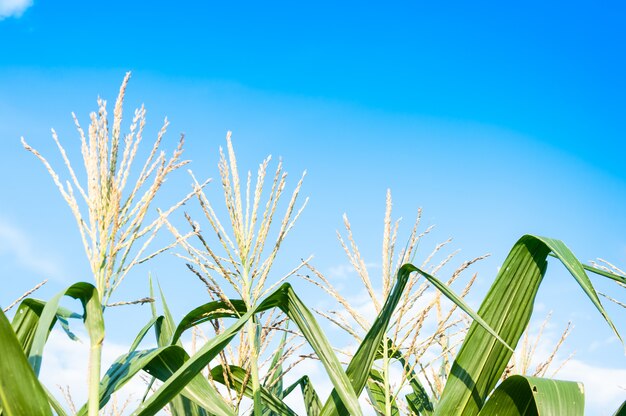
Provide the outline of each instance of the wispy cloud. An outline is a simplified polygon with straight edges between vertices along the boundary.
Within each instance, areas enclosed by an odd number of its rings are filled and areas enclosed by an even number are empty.
[[[352,265],[352,264],[346,262],[329,268],[327,273],[327,277],[331,279],[345,279],[352,275],[356,274],[356,271]],[[380,269],[380,263],[368,262],[365,265],[368,270],[375,269]]]
[[[5,257],[12,258],[15,263],[21,267],[32,272],[39,274],[41,278],[50,278],[61,279],[62,272],[57,263],[47,256],[38,251],[26,233],[18,227],[0,217],[0,258]]]
[[[19,18],[24,12],[28,8],[33,5],[33,0],[0,0],[0,20],[11,17]]]

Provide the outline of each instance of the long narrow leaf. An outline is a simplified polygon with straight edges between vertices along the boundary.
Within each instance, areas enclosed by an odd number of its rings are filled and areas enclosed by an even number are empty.
[[[389,322],[407,284],[410,274],[417,269],[411,265],[403,265],[397,275],[397,280],[393,288],[374,323],[359,346],[355,354],[349,363],[346,373],[358,397],[365,387],[374,361],[382,341],[387,331]],[[322,410],[322,415],[345,414],[347,410],[341,400],[338,399],[337,391],[333,390],[330,397],[325,404]]]
[[[164,319],[157,320],[156,325],[157,339],[159,347],[166,347],[171,339],[176,326],[175,322],[167,304],[166,299],[160,284],[158,284],[164,315]],[[169,407],[172,416],[206,416],[206,412],[194,402],[183,396],[177,396],[170,402]],[[210,397],[215,401],[220,401],[218,407],[224,411],[230,408],[223,400],[219,394],[207,383],[199,383],[198,375],[191,381],[197,389],[201,389],[210,390]],[[166,365],[168,377],[175,369]],[[178,342],[174,345],[179,345],[182,349],[182,343]]]
[[[300,387],[304,402],[304,406],[308,416],[317,416],[321,413],[322,406],[321,402],[308,376],[306,374],[286,388],[285,388],[282,395],[283,399],[287,397],[296,387]]]
[[[272,394],[272,392],[264,387],[260,387],[260,392],[263,408],[270,410],[282,416],[297,416],[297,414],[279,398]],[[246,378],[246,371],[240,367],[231,365],[228,369],[228,374],[233,377],[229,381],[237,391],[241,391],[243,383]],[[211,377],[216,381],[226,386],[226,382],[224,378],[224,370],[220,364],[211,370]],[[246,383],[244,393],[248,397],[253,397],[253,392],[250,383]]]
[[[38,325],[34,335],[31,351],[29,355],[29,361],[37,376],[41,366],[43,350],[52,324],[56,316],[60,301],[63,296],[68,296],[80,300],[84,308],[83,320],[90,338],[90,343],[92,347],[96,345],[101,345],[104,338],[104,322],[102,314],[102,309],[96,288],[91,284],[83,282],[79,282],[62,291],[55,296],[45,305],[40,317]]]
[[[284,284],[271,294],[253,310],[248,311],[222,333],[208,341],[192,358],[187,361],[145,402],[141,409],[133,414],[138,415],[153,415],[157,412],[168,402],[225,347],[253,315],[278,306],[297,326],[324,366],[342,402],[349,410],[352,415],[361,415],[357,397],[352,386],[331,346],[312,313],[296,295],[289,284]]]
[[[515,347],[527,326],[532,313],[535,297],[546,271],[548,254],[552,252],[561,260],[616,334],[615,328],[599,301],[598,297],[581,264],[566,246],[558,240],[525,235],[515,244],[505,261],[478,312],[488,325],[498,331],[499,335],[510,345]],[[499,380],[511,356],[511,352],[474,321],[457,356],[435,412],[436,415],[457,415],[472,416],[476,415]]]
[[[581,383],[515,375],[508,378],[498,386],[480,412],[478,416],[524,416],[528,415],[557,416],[563,415],[572,416],[584,416],[584,391]]]
[[[0,405],[5,416],[39,415],[46,416],[52,414],[46,393],[37,378],[33,370],[29,364],[11,325],[2,311],[0,311]]]
[[[12,325],[18,339],[27,357],[30,353],[34,338],[41,315],[47,302],[31,298],[27,298],[22,301],[17,309],[12,321]],[[57,321],[62,322],[62,327],[68,336],[74,340],[78,338],[72,333],[67,325],[67,318],[82,318],[81,316],[59,306],[48,330],[48,336]]]
[[[370,369],[370,377],[367,383],[367,391],[373,406],[375,407],[377,414],[386,416],[399,416],[400,414],[394,395],[391,398],[391,411],[388,415],[385,408],[386,408],[385,396],[392,393],[386,392],[383,386],[383,377],[381,373],[374,369]]]
[[[174,345],[149,350],[133,351],[123,355],[115,361],[104,375],[100,388],[100,408],[104,407],[114,393],[134,377],[139,371],[144,370],[153,376],[163,381],[167,380],[176,369],[180,368],[189,357],[182,347]],[[215,415],[222,416],[234,416],[235,414],[203,376],[199,373],[180,389],[182,394]],[[78,416],[84,416],[87,412],[87,407],[83,406],[78,413]]]

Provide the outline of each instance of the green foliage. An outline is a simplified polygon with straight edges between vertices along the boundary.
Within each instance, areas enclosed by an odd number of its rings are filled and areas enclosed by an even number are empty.
[[[561,241],[528,235],[523,237],[515,244],[500,270],[495,281],[478,311],[490,327],[495,328],[508,344],[516,346],[528,324],[533,310],[534,300],[547,268],[547,256],[551,251],[563,263],[617,335],[617,331],[600,303],[597,295],[581,264],[571,252]],[[512,353],[474,321],[456,358],[435,414],[440,415],[456,414],[469,416],[478,414],[488,396],[499,381]]]
[[[52,415],[45,391],[38,381],[34,372],[28,362],[16,335],[4,314],[0,309],[0,358],[0,403],[3,413],[9,416],[36,415]]]
[[[152,377],[143,401],[132,411],[134,416],[154,416],[167,405],[172,416],[235,416],[241,413],[241,398],[248,397],[254,416],[296,415],[284,400],[299,387],[307,416],[363,415],[359,399],[365,391],[378,415],[395,416],[405,411],[421,416],[442,415],[483,416],[582,415],[584,408],[584,391],[579,383],[515,375],[501,381],[513,353],[529,323],[536,296],[548,267],[547,256],[556,257],[566,268],[618,338],[622,339],[599,299],[585,270],[626,285],[626,278],[596,267],[582,265],[561,241],[526,234],[513,247],[477,313],[443,281],[408,262],[419,241],[416,222],[409,243],[394,266],[393,260],[396,235],[391,226],[391,196],[388,192],[383,250],[382,301],[374,291],[345,218],[351,250],[342,239],[341,243],[359,272],[378,313],[371,325],[357,318],[365,335],[345,367],[315,317],[285,279],[309,263],[305,260],[283,279],[268,279],[279,249],[301,211],[294,208],[302,183],[301,179],[292,194],[272,247],[265,247],[287,176],[279,162],[266,203],[261,202],[269,158],[261,163],[251,196],[251,174],[247,179],[244,205],[235,153],[228,133],[227,156],[222,152],[219,167],[233,237],[229,236],[203,191],[205,183],[194,182],[193,191],[146,226],[145,215],[167,175],[188,163],[181,160],[183,139],[169,159],[157,154],[165,128],[161,130],[132,191],[124,191],[143,127],[145,109],[137,110],[129,135],[122,139],[120,129],[127,74],[114,109],[113,129],[109,133],[105,102],[101,100],[87,137],[79,127],[88,186],[84,191],[57,137],[53,134],[73,182],[87,209],[81,208],[70,183],[64,185],[45,158],[24,141],[24,146],[42,161],[77,220],[96,286],[81,281],[68,287],[46,302],[29,298],[21,302],[11,324],[0,310],[0,414],[6,416],[67,414],[38,378],[48,337],[57,322],[70,338],[75,339],[67,319],[81,318],[89,337],[88,401],[78,410],[77,416],[96,416],[123,386],[144,371]],[[141,254],[163,225],[175,235],[177,245],[187,252],[188,268],[204,282],[213,300],[189,311],[177,325],[160,290],[162,316],[152,302],[152,317],[137,334],[127,353],[120,355],[100,379],[102,346],[105,334],[104,309],[110,297],[132,267],[152,257]],[[450,369],[447,342],[433,339],[445,336],[445,328],[434,334],[430,342],[440,342],[444,351],[440,374],[442,392],[420,381],[418,362],[412,364],[392,328],[413,309],[415,298],[410,297],[416,275],[420,276],[473,320]],[[328,398],[321,398],[306,374],[286,388],[286,358],[290,356],[289,322],[323,367],[333,388]],[[169,214],[195,196],[217,238],[216,252],[190,217],[191,233],[182,236],[168,220]],[[180,339],[187,331],[204,323],[212,323],[215,335],[189,354]],[[263,375],[258,361],[277,331],[283,331],[278,347],[268,355],[271,371]],[[390,364],[399,364],[407,388],[401,395],[390,388]],[[65,296],[81,301],[81,315],[59,306]],[[321,285],[354,317],[354,309],[327,285]],[[140,349],[141,343],[154,328],[157,348]],[[264,324],[263,318],[274,313],[282,318]],[[229,299],[222,287],[229,287],[238,299]],[[200,250],[188,241],[192,236],[200,241]],[[419,325],[408,327],[416,340]],[[239,348],[237,362],[232,353],[233,344]],[[626,414],[624,404],[614,414]],[[152,282],[149,289],[154,302]]]
[[[584,412],[584,391],[581,383],[515,375],[508,378],[498,386],[480,412],[479,416],[508,416],[555,415],[582,416]]]
[[[477,314],[436,278],[409,264],[399,270],[396,282],[378,316],[346,368],[342,367],[330,344],[313,315],[288,284],[282,285],[250,311],[241,300],[214,301],[193,309],[176,326],[163,297],[164,316],[155,315],[139,332],[128,353],[118,358],[105,374],[100,384],[98,408],[104,407],[115,392],[143,370],[164,383],[133,413],[137,415],[154,415],[165,406],[173,403],[176,414],[207,414],[234,416],[236,411],[201,373],[255,315],[278,308],[295,324],[324,366],[334,389],[323,405],[306,376],[284,390],[278,379],[283,377],[282,369],[274,373],[271,388],[259,387],[260,399],[263,408],[278,416],[296,414],[282,401],[299,385],[303,394],[308,415],[357,415],[362,413],[357,398],[365,388],[379,414],[401,414],[394,397],[388,406],[382,386],[383,374],[373,368],[374,361],[381,358],[389,321],[412,273],[421,273],[445,295],[475,318],[456,358],[443,393],[435,408],[435,414],[483,415],[582,414],[584,397],[581,385],[576,383],[519,376],[510,377],[498,386],[498,382],[511,355],[511,348],[517,344],[530,318],[535,297],[547,269],[547,256],[551,252],[565,265],[611,328],[615,330],[582,266],[564,244],[556,240],[525,235],[515,244]],[[2,356],[12,358],[0,360],[3,367],[0,394],[4,413],[8,415],[32,413],[51,414],[48,395],[36,378],[47,336],[57,320],[78,316],[58,306],[59,300],[66,295],[81,300],[84,312],[82,316],[93,344],[101,341],[104,329],[102,311],[94,286],[77,282],[45,303],[29,299],[23,301],[11,326],[2,313],[0,321]],[[181,334],[199,324],[220,318],[235,319],[233,324],[211,339],[191,357],[180,344]],[[226,369],[219,365],[211,368],[209,379],[252,397],[253,393],[246,370],[233,365]],[[412,392],[405,397],[409,407],[416,414],[431,415],[432,405],[417,377],[411,377]],[[147,350],[136,349],[152,327],[156,329],[158,347]],[[278,365],[286,340],[283,336],[279,353],[273,357],[273,365]],[[397,353],[388,358],[399,360],[406,369],[402,356]],[[58,403],[50,402],[59,414],[63,412]],[[86,415],[88,407],[86,403],[77,414]],[[19,380],[18,384],[8,383],[9,378]],[[26,352],[31,358],[31,366],[26,359]]]

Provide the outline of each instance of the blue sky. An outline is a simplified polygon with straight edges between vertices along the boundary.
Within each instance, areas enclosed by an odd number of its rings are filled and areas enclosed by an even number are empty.
[[[283,157],[293,183],[301,171],[308,170],[303,193],[312,198],[281,261],[315,254],[316,265],[326,272],[347,263],[333,233],[341,227],[341,214],[348,213],[367,259],[379,262],[385,190],[392,188],[395,216],[402,216],[407,230],[418,206],[424,208],[424,224],[437,226],[431,245],[452,236],[464,259],[489,252],[493,256],[475,269],[481,273],[477,291],[484,293],[515,239],[527,232],[563,239],[584,262],[599,257],[626,266],[626,135],[626,47],[625,8],[617,2],[529,2],[516,6],[477,2],[421,3],[294,2],[163,5],[111,1],[101,8],[89,2],[25,2],[0,0],[0,137],[2,141],[0,193],[0,273],[10,286],[0,297],[4,305],[46,275],[53,277],[41,295],[50,295],[88,272],[71,216],[42,167],[20,147],[20,135],[52,158],[56,155],[48,130],[54,126],[68,147],[75,142],[71,110],[85,123],[98,95],[113,101],[125,71],[133,70],[126,109],[146,103],[149,129],[155,134],[166,114],[172,122],[168,136],[171,149],[179,132],[187,134],[187,156],[198,176],[217,177],[217,150],[231,129],[242,167],[253,169],[266,154]],[[626,370],[623,350],[559,265],[552,264],[537,302],[546,310],[555,310],[555,331],[569,318],[576,327],[567,347],[586,365]],[[178,316],[205,300],[192,277],[169,256],[154,264]],[[171,182],[164,199],[174,200],[188,190],[188,179],[183,174]],[[145,289],[145,274],[131,278],[121,296]],[[626,332],[623,309],[606,305],[622,333]],[[123,328],[110,338],[126,342]],[[616,292],[616,288],[596,279],[603,290]],[[211,191],[219,199],[217,181]],[[599,355],[597,344],[606,343]]]

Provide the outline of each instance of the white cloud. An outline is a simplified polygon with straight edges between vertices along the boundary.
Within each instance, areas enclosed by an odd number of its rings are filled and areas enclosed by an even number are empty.
[[[19,18],[23,14],[25,10],[33,4],[33,0],[0,0],[0,20],[10,17],[14,17]]]
[[[28,236],[24,231],[0,218],[0,258],[6,256],[11,258],[21,267],[41,275],[41,278],[51,278],[62,279],[62,272],[57,263],[37,250]]]
[[[583,382],[585,391],[585,403],[586,409],[585,414],[593,415],[612,414],[621,404],[626,398],[626,368],[608,368],[590,365],[581,361],[573,359],[569,361],[558,374],[555,378],[566,380],[579,381]]]

